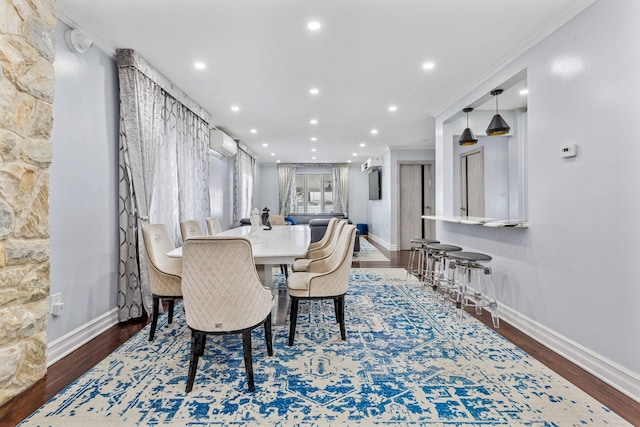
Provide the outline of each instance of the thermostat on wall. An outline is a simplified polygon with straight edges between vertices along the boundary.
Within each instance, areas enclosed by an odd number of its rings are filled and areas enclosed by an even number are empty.
[[[577,148],[576,144],[570,144],[561,147],[561,157],[567,158],[568,157],[572,157],[576,156],[577,152]]]

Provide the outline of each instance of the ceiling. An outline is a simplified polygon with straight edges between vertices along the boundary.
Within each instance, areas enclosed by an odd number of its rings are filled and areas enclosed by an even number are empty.
[[[422,148],[434,146],[434,113],[443,109],[494,73],[501,67],[584,9],[595,0],[292,0],[100,0],[57,0],[60,17],[64,22],[87,33],[101,49],[112,55],[116,48],[134,49],[212,115],[213,124],[255,151],[259,163],[292,162],[352,162],[359,164],[389,147]],[[505,110],[523,100],[516,90],[500,96],[500,108]],[[315,32],[306,28],[309,21],[321,22],[322,28]],[[194,62],[204,62],[206,69],[195,69]],[[433,69],[423,70],[423,63],[433,62]],[[309,94],[311,87],[320,90],[317,95]],[[483,108],[493,108],[495,102],[491,101]],[[397,111],[388,111],[391,105],[397,106]]]

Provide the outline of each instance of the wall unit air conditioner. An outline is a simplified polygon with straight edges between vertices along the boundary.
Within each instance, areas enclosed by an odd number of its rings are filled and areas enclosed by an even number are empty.
[[[380,156],[374,156],[365,161],[361,166],[361,172],[369,172],[374,169],[378,168],[382,166],[382,157]]]
[[[217,129],[210,129],[210,139],[209,144],[210,148],[223,155],[229,157],[234,156],[237,152],[237,143],[232,138],[222,131]]]

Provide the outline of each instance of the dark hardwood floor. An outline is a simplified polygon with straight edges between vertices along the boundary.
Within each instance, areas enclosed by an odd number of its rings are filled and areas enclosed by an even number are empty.
[[[29,389],[17,396],[0,407],[0,426],[15,426],[64,388],[98,363],[147,324],[148,319],[144,318],[117,325],[102,334],[50,367],[46,376]],[[496,331],[551,369],[634,425],[640,425],[640,404],[608,385],[574,364],[568,361],[505,322],[501,320],[500,327]],[[353,268],[370,268],[407,267],[409,251],[390,252],[371,242],[390,258],[390,262],[353,262]],[[470,313],[488,326],[492,325],[490,316],[485,311],[480,316]]]

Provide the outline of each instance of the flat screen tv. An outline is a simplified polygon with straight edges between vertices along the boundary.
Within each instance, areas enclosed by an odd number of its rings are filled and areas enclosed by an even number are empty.
[[[368,175],[369,179],[368,181],[369,195],[369,200],[378,200],[381,198],[380,177],[380,169],[375,169],[370,171]]]

